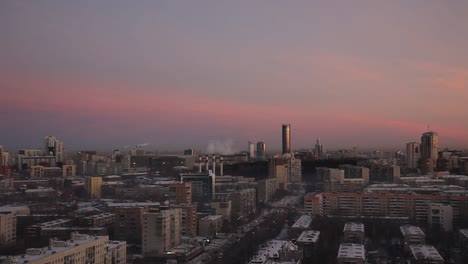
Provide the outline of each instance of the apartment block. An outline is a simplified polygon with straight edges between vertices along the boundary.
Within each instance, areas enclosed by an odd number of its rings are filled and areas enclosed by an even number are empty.
[[[113,208],[114,217],[114,237],[119,240],[124,240],[130,243],[141,243],[142,237],[143,215],[144,213],[148,212],[148,206],[129,206],[121,206]]]
[[[278,182],[277,178],[269,178],[262,180],[258,181],[257,186],[257,199],[258,203],[265,203],[265,204],[272,200],[275,194],[278,189]]]
[[[39,165],[35,165],[30,167],[30,177],[33,178],[43,178],[44,176],[44,166]]]
[[[322,204],[323,200],[321,194],[313,193],[309,193],[304,196],[304,201],[305,213],[309,214],[310,215],[315,215],[319,216],[323,215],[323,211],[322,210],[323,206]]]
[[[67,177],[75,177],[76,175],[76,165],[63,165],[62,168],[62,177],[66,178]]]
[[[16,222],[17,224],[16,214],[13,212],[0,212],[0,247],[3,248],[10,247],[14,247],[16,244]]]
[[[340,264],[364,264],[365,262],[365,250],[364,245],[360,244],[357,244],[348,243],[344,244],[340,244],[340,245],[337,258],[337,263]]]
[[[176,208],[180,208],[181,210],[181,233],[184,237],[185,236],[193,237],[197,235],[197,226],[198,222],[197,213],[197,205],[195,204],[180,204],[173,207]]]
[[[91,236],[83,234],[73,233],[71,239],[67,241],[55,240],[50,240],[49,247],[39,248],[30,248],[26,250],[26,254],[8,257],[3,263],[16,264],[24,263],[33,264],[64,263],[87,264],[85,263],[104,264],[126,264],[126,241],[109,241],[108,236]]]
[[[204,217],[199,220],[199,236],[215,237],[216,233],[220,232],[223,226],[223,216],[221,215],[211,215]]]
[[[175,201],[176,204],[188,203],[192,203],[192,183],[190,182],[182,182],[178,183],[170,184],[169,189],[169,196],[170,200]]]
[[[100,177],[90,176],[92,177],[86,177],[85,180],[85,189],[87,194],[89,198],[94,199],[101,199],[102,193],[102,178]]]
[[[448,232],[452,231],[453,227],[453,209],[451,205],[438,203],[430,203],[429,205],[428,216],[428,224],[430,227],[443,229],[441,230]]]
[[[404,226],[400,226],[400,230],[403,237],[405,250],[409,250],[410,246],[410,245],[419,244],[425,244],[425,235],[419,226],[405,225]]]
[[[256,212],[256,189],[254,188],[248,188],[250,189],[246,189],[239,191],[234,192],[230,194],[232,209],[232,214],[234,217],[247,216]]]
[[[344,241],[348,243],[353,243],[362,244],[364,243],[365,235],[364,223],[351,222],[347,222],[349,223],[345,223],[343,231],[344,235]]]
[[[152,212],[144,213],[143,216],[144,221],[143,226],[142,251],[144,255],[151,256],[156,256],[161,254],[165,251],[180,244],[181,242],[181,218],[182,214],[180,208],[172,208],[174,209],[163,210],[159,212]]]
[[[435,264],[443,264],[444,260],[436,249],[431,245],[426,245],[419,244],[415,245],[410,245],[410,249],[412,258],[411,263],[414,264],[428,264],[426,263]]]

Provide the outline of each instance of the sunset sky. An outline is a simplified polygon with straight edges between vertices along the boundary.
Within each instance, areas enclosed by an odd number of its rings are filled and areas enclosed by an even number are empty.
[[[211,142],[233,142],[237,148],[247,148],[247,141],[265,141],[269,150],[281,148],[281,123],[291,123],[293,148],[311,148],[317,136],[322,138],[325,149],[356,146],[363,147],[398,147],[403,149],[406,142],[418,141],[428,125],[440,134],[441,147],[467,148],[468,141],[468,1],[462,1],[141,1],[31,1],[0,0],[0,144],[9,149],[39,147],[45,135],[53,135],[65,142],[67,149],[108,149],[148,142],[151,149],[205,148]]]

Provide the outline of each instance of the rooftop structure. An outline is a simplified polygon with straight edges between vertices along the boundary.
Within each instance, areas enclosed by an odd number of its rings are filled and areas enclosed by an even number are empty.
[[[298,228],[305,229],[309,228],[309,227],[312,222],[312,216],[308,215],[302,215],[292,226],[291,228]]]
[[[412,235],[425,235],[423,231],[422,231],[420,227],[416,226],[409,225],[405,225],[400,227],[400,230],[403,236]]]
[[[348,243],[346,244],[340,244],[339,250],[338,253],[338,259],[351,260],[351,259],[356,260],[360,260],[364,261],[365,259],[365,250],[364,245],[360,244],[356,244]]]
[[[413,257],[416,261],[420,260],[424,260],[426,261],[430,260],[435,261],[430,263],[443,263],[443,259],[436,249],[431,245],[426,245],[418,244],[416,245],[411,245],[410,247],[411,253]]]
[[[297,240],[298,243],[316,243],[318,240],[320,235],[320,231],[308,230],[304,231],[303,231]]]
[[[346,232],[346,231],[359,232],[364,232],[364,225],[363,223],[349,222],[345,224],[344,229],[343,231]]]

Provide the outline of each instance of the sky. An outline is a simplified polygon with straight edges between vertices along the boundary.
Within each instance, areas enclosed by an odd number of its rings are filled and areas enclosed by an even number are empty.
[[[190,148],[204,149],[213,144],[232,145],[239,149],[247,149],[247,141],[264,141],[269,150],[279,149],[281,144],[281,124],[290,122],[293,149],[311,148],[319,136],[326,149],[356,147],[367,148],[404,147],[406,142],[419,141],[421,134],[429,129],[438,132],[442,147],[468,148],[468,6],[468,1],[214,1],[139,1],[101,0],[64,1],[58,0],[26,1],[0,0],[0,144],[9,149],[40,147],[45,136],[53,135],[65,142],[66,149],[110,149],[147,142],[152,149],[171,150]]]

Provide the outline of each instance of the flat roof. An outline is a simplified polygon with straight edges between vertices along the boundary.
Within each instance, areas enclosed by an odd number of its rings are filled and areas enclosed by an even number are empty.
[[[400,230],[403,236],[410,235],[425,235],[424,233],[419,226],[407,225],[403,225],[405,226],[400,226]]]
[[[320,231],[310,230],[306,230],[308,231],[303,231],[297,240],[297,242],[304,243],[316,243],[318,240],[320,235]]]
[[[209,215],[207,216],[206,216],[200,219],[201,220],[217,220],[223,217],[223,215]]]
[[[281,249],[285,249],[287,248],[292,250],[296,250],[299,248],[291,242],[286,240],[272,240],[261,246],[256,255],[250,262],[251,263],[263,263],[270,259],[278,259],[279,257],[279,252]]]
[[[338,258],[346,258],[365,259],[365,250],[364,245],[360,244],[347,243],[345,244],[340,244],[339,250],[338,253]]]
[[[468,229],[460,229],[459,232],[466,238],[468,238]]]
[[[92,236],[80,234],[73,237],[73,242],[69,241],[54,241],[56,242],[60,242],[51,247],[35,248],[31,248],[27,249],[26,254],[16,256],[12,257],[15,258],[16,262],[11,262],[14,263],[21,264],[30,262],[34,262],[51,256],[55,254],[59,254],[66,251],[73,249],[77,246],[81,246],[94,241],[98,239],[101,240],[108,240],[108,236]]]
[[[348,231],[357,232],[364,232],[364,225],[363,223],[353,222],[347,222],[344,227],[343,233],[344,232]]]
[[[416,244],[414,245],[410,245],[410,249],[414,259],[419,260],[442,260],[443,262],[443,259],[436,249],[431,245],[428,245]]]
[[[160,206],[160,203],[158,202],[134,202],[132,203],[108,203],[107,206],[110,207],[130,207],[147,206]]]
[[[293,228],[309,228],[309,227],[312,222],[312,216],[308,215],[303,215],[290,227]]]

